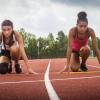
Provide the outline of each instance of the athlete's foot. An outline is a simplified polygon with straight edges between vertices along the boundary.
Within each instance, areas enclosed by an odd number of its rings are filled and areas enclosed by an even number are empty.
[[[20,74],[22,71],[20,64],[16,63],[18,64],[15,64],[15,70],[17,74]]]
[[[86,72],[88,71],[88,69],[86,65],[87,64],[82,64],[81,62],[80,70]]]
[[[12,62],[10,60],[10,63],[8,67],[8,73],[10,74],[12,71]]]

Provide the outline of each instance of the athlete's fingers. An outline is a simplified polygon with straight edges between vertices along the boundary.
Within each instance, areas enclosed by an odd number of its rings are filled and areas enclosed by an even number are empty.
[[[70,68],[65,66],[63,70],[58,73],[61,74],[65,72],[68,72],[69,69]]]
[[[34,72],[30,67],[28,70],[29,74],[33,74],[38,75],[38,73]]]

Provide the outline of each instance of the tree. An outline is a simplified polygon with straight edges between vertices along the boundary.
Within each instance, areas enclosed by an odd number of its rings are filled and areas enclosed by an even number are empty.
[[[63,31],[60,31],[59,30],[58,35],[56,39],[58,50],[57,51],[59,55],[57,56],[60,57],[65,57],[66,56],[67,46],[67,37],[64,33]]]
[[[30,33],[27,33],[24,28],[21,28],[19,31],[19,32],[22,36],[23,37],[24,45],[26,52],[26,53],[29,59],[30,58],[31,59],[32,58],[36,58],[38,56],[36,55],[37,49],[36,38],[34,34]]]
[[[66,36],[63,31],[59,31],[56,38],[54,38],[53,33],[48,33],[50,34],[46,37],[48,38],[41,37],[37,38],[36,37],[35,35],[31,33],[28,33],[24,30],[26,29],[21,28],[19,31],[19,32],[22,36],[24,41],[25,47],[26,52],[28,57],[31,59],[37,58],[55,58],[62,57],[66,57],[66,54],[68,42],[67,34]],[[89,39],[88,44],[91,50],[93,51],[92,45],[92,41],[93,40]],[[100,49],[100,38],[98,37],[97,36],[97,41],[99,49]],[[39,41],[39,57],[38,56],[38,48],[37,44]],[[96,56],[94,51],[93,54],[95,56]]]

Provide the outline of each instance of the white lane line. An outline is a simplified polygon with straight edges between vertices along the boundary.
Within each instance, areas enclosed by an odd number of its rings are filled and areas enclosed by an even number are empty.
[[[28,83],[34,83],[39,82],[43,82],[45,80],[36,80],[32,81],[14,81],[4,82],[0,82],[0,85],[11,84],[15,84]]]
[[[49,61],[47,69],[44,76],[45,84],[47,90],[50,100],[60,100],[60,99],[57,94],[53,87],[51,82],[49,78],[49,73],[51,61],[51,58],[50,61]]]
[[[61,81],[66,80],[64,81],[73,80],[78,80],[89,79],[96,78],[100,78],[100,76],[88,76],[86,77],[80,77],[70,78],[56,79],[51,79],[51,81]],[[35,80],[31,81],[14,81],[4,82],[0,82],[0,85],[11,84],[16,84],[29,83],[33,83],[40,82],[44,82],[44,80]],[[48,80],[47,82],[49,82]]]

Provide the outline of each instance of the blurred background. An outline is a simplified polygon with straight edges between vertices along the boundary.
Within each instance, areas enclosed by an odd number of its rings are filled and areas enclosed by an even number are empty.
[[[99,49],[100,47],[100,25],[99,27],[100,21],[100,0],[0,0],[0,25],[4,19],[10,19],[14,24],[14,29],[18,31],[22,34],[24,41],[25,45],[25,49],[28,56],[28,58],[32,59],[41,58],[61,58],[66,57],[67,45],[67,39],[68,31],[73,27],[76,25],[77,15],[78,12],[82,11],[86,11],[88,15],[89,25],[89,27],[92,27],[95,31]],[[91,41],[91,39],[89,39],[89,45],[91,49],[91,52],[90,56],[95,56],[95,54],[92,50]]]

